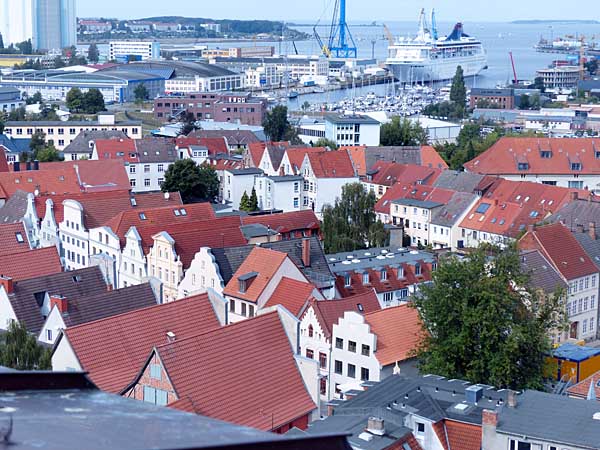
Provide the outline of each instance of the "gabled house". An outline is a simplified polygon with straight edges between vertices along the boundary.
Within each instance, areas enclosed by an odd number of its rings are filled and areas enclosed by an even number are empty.
[[[198,334],[199,329],[207,331],[224,326],[227,322],[226,302],[213,292],[183,299],[179,301],[136,310],[77,326],[67,328],[61,332],[56,341],[52,356],[52,371],[86,371],[96,386],[105,391],[118,394],[125,392],[130,384],[137,376],[153,348],[169,342],[174,339],[181,339]]]
[[[62,272],[20,281],[16,281],[8,277],[0,277],[0,329],[6,330],[12,320],[22,322],[30,333],[38,335],[51,310],[51,296],[58,296],[73,299],[77,299],[83,297],[106,292],[109,288],[104,275],[98,266],[67,272]]]
[[[302,211],[288,212],[281,213],[250,216],[242,216],[241,220],[244,225],[255,224],[260,224],[278,233],[278,240],[285,240],[315,236],[320,237],[320,223],[313,210],[306,210]]]
[[[596,338],[597,334],[598,306],[598,286],[600,275],[600,270],[586,253],[577,240],[569,230],[561,224],[557,223],[538,227],[530,227],[523,237],[517,242],[520,250],[538,250],[561,276],[568,285],[568,296],[566,300],[566,310],[571,327],[569,334],[569,338],[591,340]]]
[[[423,166],[404,164],[386,161],[378,161],[367,171],[365,176],[361,177],[361,181],[367,190],[374,193],[378,201],[392,186],[398,183],[405,183],[430,184],[442,171]]]
[[[252,245],[237,247],[211,248],[201,248],[195,255],[179,286],[179,298],[204,292],[210,287],[220,294],[241,265],[256,246]],[[325,297],[330,299],[334,297],[334,284],[335,280],[330,270],[321,244],[318,238],[314,237],[261,243],[261,247],[285,253],[311,283],[318,288]]]
[[[354,311],[348,311],[333,325],[330,382],[335,396],[342,397],[345,392],[362,389],[363,383],[382,380],[394,374],[403,373],[415,376],[418,372],[414,353],[422,341],[422,330],[418,311],[410,305],[403,305],[362,315]]]
[[[336,278],[336,297],[346,297],[361,293],[368,292],[374,289],[376,293],[382,308],[399,305],[407,302],[410,296],[417,292],[420,284],[431,282],[432,273],[435,269],[437,264],[434,255],[428,252],[389,247],[387,248],[375,248],[327,255],[328,263],[332,272]]]
[[[234,274],[223,290],[223,295],[228,300],[230,323],[254,317],[264,307],[281,282],[285,278],[302,282],[309,283],[304,275],[285,253],[280,252],[256,246],[250,253]]]
[[[204,331],[200,329],[191,337],[176,336],[171,342],[166,342],[151,349],[140,371],[125,392],[126,396],[147,402],[159,404],[241,425],[282,434],[293,428],[306,429],[313,413],[318,411],[316,387],[316,363],[298,356],[298,322],[284,309],[277,309],[251,319],[223,327]]]
[[[70,299],[62,295],[50,295],[50,311],[38,336],[38,341],[50,345],[54,344],[61,330],[94,321],[162,303],[157,296],[160,292],[155,293],[150,283],[136,286],[78,297],[74,299]]]
[[[333,325],[348,311],[353,311],[359,314],[364,314],[377,311],[381,308],[374,292],[370,291],[342,299],[316,301],[312,301],[301,316],[300,333],[300,342],[301,354],[308,358],[317,360],[319,364],[319,390],[321,402],[326,402],[332,398],[334,393],[329,382],[331,369],[332,335]]]

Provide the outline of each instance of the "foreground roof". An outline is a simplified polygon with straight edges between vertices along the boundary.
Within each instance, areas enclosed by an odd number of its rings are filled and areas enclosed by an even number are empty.
[[[93,382],[103,390],[114,393],[120,393],[134,378],[145,361],[152,348],[167,342],[167,332],[173,332],[179,339],[196,334],[199,329],[208,330],[221,326],[207,293],[173,302],[137,310],[67,329],[57,342],[55,349],[62,339],[66,336],[84,370],[88,372]]]
[[[60,259],[57,248],[53,246],[52,247],[37,249],[11,254],[3,254],[0,258],[0,275],[12,278],[14,281],[18,281],[45,276],[62,272],[63,268]]]
[[[313,284],[296,280],[291,278],[283,277],[264,306],[266,308],[279,305],[283,306],[295,316],[298,317],[304,310],[310,300],[314,298],[313,293],[316,289]]]
[[[314,410],[316,406],[307,391],[295,361],[290,342],[279,317],[279,311],[270,313],[191,337],[174,341],[156,349],[179,398],[172,406],[218,419],[267,431],[277,428]],[[252,343],[251,348],[241,343]]]

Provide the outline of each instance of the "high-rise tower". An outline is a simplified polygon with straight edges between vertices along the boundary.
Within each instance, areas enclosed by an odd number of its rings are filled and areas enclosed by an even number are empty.
[[[0,33],[2,34],[4,45],[16,44],[31,39],[34,46],[37,36],[37,26],[35,10],[36,10],[36,0],[0,0]]]

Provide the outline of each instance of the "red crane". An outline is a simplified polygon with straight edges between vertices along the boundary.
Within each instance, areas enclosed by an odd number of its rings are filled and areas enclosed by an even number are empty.
[[[518,84],[518,79],[513,56],[512,52],[509,52],[511,62],[512,66],[513,73],[514,79],[514,84]]]

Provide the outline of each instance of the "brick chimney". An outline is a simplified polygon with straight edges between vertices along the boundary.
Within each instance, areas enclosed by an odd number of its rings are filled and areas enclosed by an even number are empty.
[[[68,313],[68,305],[67,298],[64,297],[60,295],[54,294],[50,296],[50,310],[51,310],[56,306],[61,314],[63,315]]]
[[[570,195],[570,199],[573,201],[575,201],[579,199],[578,192],[574,191],[576,192],[571,192]]]
[[[496,427],[498,422],[498,415],[497,411],[487,410],[489,409],[484,409],[482,413],[482,425],[485,426]]]
[[[597,236],[595,222],[590,222],[589,224],[589,228],[588,232],[591,239],[593,240],[597,240]]]
[[[304,266],[306,267],[310,267],[311,265],[311,258],[310,253],[311,247],[311,243],[309,238],[306,238],[302,240],[302,261]]]
[[[508,407],[513,408],[515,408],[516,407],[518,402],[517,397],[517,392],[514,391],[509,389],[507,399],[507,403]]]
[[[9,277],[3,275],[1,276],[0,277],[0,285],[3,286],[7,294],[12,294],[14,291],[13,278]]]

